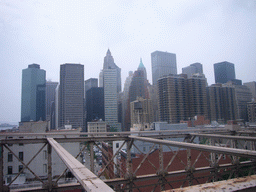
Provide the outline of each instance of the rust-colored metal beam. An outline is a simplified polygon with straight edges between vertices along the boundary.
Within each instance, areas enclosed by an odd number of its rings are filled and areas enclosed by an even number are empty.
[[[194,133],[190,133],[190,135],[195,136],[197,136],[209,138],[224,139],[232,139],[241,140],[252,141],[256,141],[256,137],[242,136],[232,136],[228,135],[212,134],[206,134]]]
[[[230,155],[241,156],[256,159],[256,151],[247,150],[223,147],[214,146],[198,144],[181,142],[176,141],[164,140],[150,138],[134,136],[129,136],[129,138],[136,140],[138,140],[155,143],[160,144],[173,146],[185,148],[189,149],[193,149],[201,151],[205,151],[212,152],[221,153]]]

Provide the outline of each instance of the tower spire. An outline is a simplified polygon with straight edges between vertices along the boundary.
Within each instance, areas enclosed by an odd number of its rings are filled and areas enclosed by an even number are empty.
[[[140,63],[138,69],[143,68],[145,68],[144,64],[142,62],[142,58],[140,58]]]
[[[108,47],[107,54],[107,55],[111,55],[111,53]]]

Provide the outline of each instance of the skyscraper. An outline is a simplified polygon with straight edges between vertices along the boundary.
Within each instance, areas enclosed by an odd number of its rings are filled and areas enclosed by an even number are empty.
[[[248,120],[250,122],[256,122],[256,102],[254,99],[252,102],[248,102],[247,105]]]
[[[58,84],[58,82],[54,82],[48,81],[46,83],[46,120],[49,121],[50,121],[50,129],[55,129],[55,114],[56,116],[55,109],[55,100],[56,88]]]
[[[85,99],[86,97],[86,92],[93,87],[98,87],[98,79],[96,78],[92,78],[85,80],[84,85]]]
[[[130,102],[134,101],[138,98],[136,97],[141,97],[144,99],[149,99],[148,86],[147,88],[148,82],[146,78],[146,76],[147,78],[146,69],[143,64],[141,59],[138,69],[134,72],[132,79],[129,90],[129,94]]]
[[[140,60],[140,63],[137,69],[133,74],[131,82],[129,88],[129,97],[127,101],[127,109],[125,117],[126,117],[125,122],[125,126],[127,131],[129,131],[131,126],[131,117],[130,119],[131,114],[130,107],[130,103],[134,101],[139,97],[143,99],[149,99],[148,84],[146,70],[142,62],[142,60]]]
[[[66,125],[72,125],[73,128],[77,128],[79,127],[83,128],[83,121],[84,87],[84,66],[80,64],[64,64],[60,65],[60,75],[59,98],[59,104],[58,102],[59,110],[59,116],[58,120],[59,122],[58,127],[62,128]]]
[[[87,109],[87,91],[91,89],[92,87],[96,87],[97,89],[98,85],[98,79],[96,78],[91,78],[86,80],[85,79],[84,86],[84,126],[85,124],[83,131],[86,131],[87,133],[87,123],[88,121],[87,116],[88,116],[87,112],[90,112]],[[103,108],[104,110],[104,105]],[[90,119],[89,121],[91,121]]]
[[[247,103],[252,101],[252,95],[251,91],[247,86],[243,85],[233,85],[233,87],[235,87],[236,98],[237,106],[238,115],[238,119],[242,119],[242,120],[246,121],[248,120],[247,107]]]
[[[86,118],[86,122],[92,122],[93,120],[97,120],[102,119],[103,121],[105,120],[104,115],[104,89],[101,87],[91,87],[86,93],[86,112],[87,110]]]
[[[117,86],[116,84],[117,88],[117,92],[118,94],[121,90],[121,70],[114,62],[113,56],[111,54],[110,50],[108,49],[106,56],[104,58],[103,70],[110,69],[115,69],[116,73],[117,73],[116,78]],[[103,85],[104,83],[104,77],[103,78]],[[104,76],[104,72],[103,71],[103,76]]]
[[[157,80],[162,77],[166,75],[173,74],[177,74],[176,58],[176,54],[166,52],[156,51],[152,53],[151,54],[152,73],[152,77],[153,85],[157,85]]]
[[[223,116],[225,121],[230,120],[236,120],[238,116],[237,110],[236,95],[235,89],[231,87],[227,87],[223,86],[222,89],[223,107]]]
[[[130,126],[130,120],[129,118],[130,114],[129,116],[130,111],[129,98],[129,90],[133,75],[133,72],[131,71],[129,71],[129,75],[126,79],[124,84],[124,88],[122,98],[122,127],[124,131],[128,131],[128,130]]]
[[[188,120],[188,118],[192,118],[198,115],[203,115],[206,119],[208,116],[207,107],[206,84],[207,84],[204,75],[194,76],[188,79],[186,74],[182,74],[180,75],[171,75],[163,77],[158,80],[158,89],[159,115],[161,121],[165,121],[169,123],[178,123],[182,120]]]
[[[192,77],[193,74],[201,74],[199,75],[203,74],[203,69],[202,64],[198,63],[194,63],[189,66],[182,68],[182,72],[183,74],[187,74],[187,76],[188,78]]]
[[[226,61],[222,62],[214,64],[215,83],[227,83],[229,81],[236,79],[235,70],[234,64]]]
[[[202,115],[206,118],[204,119],[208,119],[207,102],[207,96],[206,91],[207,81],[204,75],[194,75],[190,78],[188,78],[188,91],[189,101],[190,117],[193,117],[198,115]]]
[[[46,83],[46,120],[49,121],[51,120],[51,114],[52,108],[51,110],[54,101],[55,99],[55,90],[58,84],[58,82],[54,82],[48,81]]]
[[[111,129],[119,131],[121,131],[121,125],[118,121],[118,94],[121,90],[121,70],[114,62],[114,60],[109,49],[108,50],[106,56],[104,57],[104,61],[102,74],[104,91],[104,98],[105,122],[109,125]]]
[[[178,123],[182,120],[188,120],[189,114],[188,92],[187,82],[186,75],[168,75],[170,76],[160,78],[158,81],[158,94],[159,100],[158,98],[159,106],[159,115],[160,121],[164,121],[170,123]]]
[[[37,121],[42,120],[44,121],[46,117],[45,114],[45,97],[46,75],[46,71],[41,69],[40,70],[40,65],[36,64],[30,64],[32,65],[28,65],[28,68],[22,70],[22,87],[21,108],[21,122],[31,121]]]
[[[256,99],[256,82],[255,81],[251,81],[253,82],[248,82],[243,84],[248,87],[251,91],[252,95],[252,99],[253,97],[255,101]]]
[[[208,101],[209,113],[209,119],[212,121],[216,121],[220,123],[223,123],[228,121],[229,120],[236,120],[237,118],[237,107],[236,102],[235,89],[232,87],[228,87],[224,86],[221,84],[214,84],[208,87],[207,88]]]

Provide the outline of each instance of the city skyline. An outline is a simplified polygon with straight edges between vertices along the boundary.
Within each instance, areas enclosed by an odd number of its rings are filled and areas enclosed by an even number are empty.
[[[59,68],[61,63],[81,63],[85,65],[85,79],[97,78],[103,63],[103,57],[109,47],[115,58],[115,63],[121,68],[122,88],[129,71],[135,70],[141,57],[147,70],[149,82],[152,83],[151,61],[150,54],[157,50],[176,54],[178,75],[182,68],[196,62],[202,63],[209,86],[214,83],[213,63],[227,61],[235,64],[236,78],[246,82],[255,81],[256,57],[253,51],[256,47],[255,35],[256,31],[255,11],[256,5],[255,1],[232,1],[218,2],[206,1],[202,2],[185,0],[168,2],[161,1],[151,2],[153,1],[127,2],[123,1],[101,2],[95,1],[90,3],[82,1],[72,3],[65,1],[60,4],[56,2],[44,1],[44,3],[33,1],[20,2],[14,1],[0,2],[0,43],[1,82],[0,87],[3,92],[0,99],[1,113],[0,121],[18,122],[20,118],[21,94],[21,72],[28,64],[37,63],[46,71],[46,80],[59,81]]]

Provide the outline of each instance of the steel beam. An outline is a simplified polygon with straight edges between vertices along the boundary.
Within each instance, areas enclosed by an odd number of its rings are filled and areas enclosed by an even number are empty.
[[[76,178],[86,191],[90,191],[101,192],[103,191],[108,192],[113,192],[113,189],[112,189],[107,185],[93,173],[89,170],[82,164],[69,153],[58,143],[52,138],[47,138],[47,139],[49,143],[54,149],[64,163],[66,165]]]
[[[0,144],[34,144],[43,143],[47,143],[47,140],[45,139],[36,139],[38,138],[32,139],[28,139],[24,138],[26,139],[2,139],[0,140]],[[11,136],[13,135],[11,134],[10,134]]]
[[[128,187],[128,191],[131,192],[132,192],[133,180],[132,165],[131,150],[133,144],[133,140],[128,140],[126,144],[127,144],[127,157],[126,164],[127,176],[126,176],[129,180]]]
[[[212,146],[199,144],[189,143],[174,141],[165,140],[155,139],[143,137],[133,136],[129,136],[129,138],[133,139],[138,140],[155,143],[160,144],[168,145],[185,148],[189,149],[193,149],[201,151],[205,151],[212,152],[221,153],[231,155],[241,156],[251,158],[256,159],[256,151],[247,150],[241,149],[237,149],[224,147]]]
[[[129,178],[125,179],[126,178],[117,178],[113,179],[103,180],[106,184],[110,185],[114,185],[127,184],[130,182]],[[157,174],[147,174],[149,175],[144,175],[138,176],[135,178],[134,179],[135,182],[143,181],[147,181],[159,179],[159,175]],[[53,187],[54,190],[58,191],[60,190],[61,192],[64,188],[66,190],[74,188],[79,188],[80,184],[78,183],[71,183],[69,184],[59,184],[58,187],[54,186]],[[187,171],[185,170],[180,170],[178,171],[174,171],[166,173],[165,177],[169,177],[167,178],[174,177],[185,176],[187,175]],[[46,192],[47,190],[48,189],[43,189],[39,187],[35,188],[13,189],[12,188],[12,192],[25,191],[37,191]],[[207,172],[212,171],[215,169],[211,167],[202,167],[200,168],[196,168],[194,171],[194,173],[203,173]],[[231,169],[235,168],[235,166],[231,164],[222,164],[224,165],[220,165],[218,169],[223,169],[221,170],[227,169]],[[251,166],[255,165],[255,162],[249,161],[245,162],[241,162],[240,166],[242,167],[245,166]],[[175,180],[171,181],[173,182],[177,181]],[[142,188],[145,186],[141,186]]]
[[[48,174],[47,172],[48,176],[48,191],[52,191],[52,183],[53,185],[52,180],[52,148],[50,144],[48,144],[47,147],[47,151],[48,167]]]
[[[228,135],[212,134],[206,134],[194,133],[190,133],[190,135],[195,136],[210,138],[225,139],[232,139],[241,140],[252,141],[256,141],[256,137],[240,136],[232,136]]]
[[[23,166],[22,170],[19,171],[19,172],[11,182],[10,182],[8,186],[9,186],[18,178],[21,173],[23,173],[23,172],[29,165],[37,156],[42,150],[46,145],[45,143],[39,150],[31,159],[26,165],[27,166]]]
[[[97,138],[110,136],[121,137],[128,136],[132,134],[137,134],[141,136],[150,135],[165,135],[168,133],[182,133],[201,132],[215,132],[219,131],[224,132],[230,131],[229,130],[225,128],[221,128],[209,129],[211,128],[197,129],[189,127],[187,129],[181,130],[171,130],[151,131],[144,131],[124,132],[99,132],[95,133],[81,132],[70,133],[66,132],[56,132],[36,133],[11,133],[5,132],[0,134],[0,137],[4,138],[8,138],[9,135],[16,136],[32,137],[43,138],[50,137],[54,138],[57,136],[63,136],[63,138],[69,138],[66,136],[79,136],[87,138],[87,137],[92,139],[93,140],[97,139]],[[96,135],[98,136],[93,136]]]

